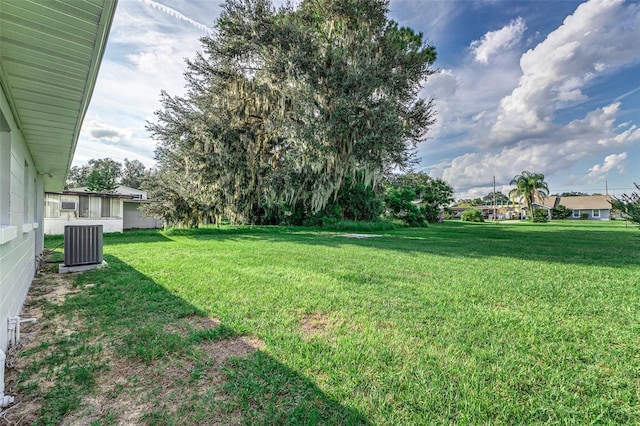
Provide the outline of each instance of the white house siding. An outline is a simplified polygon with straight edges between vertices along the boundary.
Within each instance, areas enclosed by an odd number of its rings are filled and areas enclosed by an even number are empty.
[[[81,219],[71,220],[64,218],[53,219],[47,218],[45,221],[44,233],[47,235],[64,235],[64,227],[68,225],[103,225],[103,233],[119,233],[123,232],[123,224],[122,219],[113,218],[97,219]]]
[[[140,203],[134,202],[124,202],[123,219],[123,225],[124,229],[151,229],[161,227],[161,220],[156,218],[147,218],[143,217],[138,209]]]
[[[0,173],[0,198],[4,212],[1,218],[0,229],[0,349],[6,350],[8,342],[7,317],[19,315],[35,272],[36,256],[40,254],[43,246],[42,213],[38,209],[41,205],[43,194],[42,178],[38,174],[32,158],[26,145],[22,134],[15,122],[4,94],[0,90],[0,111],[3,117],[2,146],[0,153],[0,165],[4,168],[8,165],[10,170]]]
[[[581,215],[584,213],[588,214],[588,220],[611,220],[610,210],[604,209],[574,209],[568,219],[581,219]]]
[[[64,226],[71,225],[103,225],[103,233],[123,232],[123,220],[121,212],[123,211],[123,202],[121,198],[111,197],[107,198],[87,195],[88,199],[89,209],[87,213],[87,217],[80,217],[78,210],[79,202],[79,196],[76,195],[56,194],[47,193],[45,199],[44,235],[64,235]],[[69,211],[60,210],[60,200],[76,203],[76,210]],[[109,200],[111,204],[110,209],[110,217],[101,217],[102,208],[101,203],[105,200]]]

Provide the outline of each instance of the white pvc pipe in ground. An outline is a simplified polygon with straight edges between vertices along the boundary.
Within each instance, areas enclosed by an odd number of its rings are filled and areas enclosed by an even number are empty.
[[[18,319],[16,331],[16,345],[20,342],[21,336],[21,324],[24,323],[34,323],[38,320],[36,318],[32,318],[22,319],[19,317],[17,317]]]
[[[21,323],[34,323],[37,321],[36,318],[21,319],[22,318],[18,316],[8,317],[8,339],[10,347],[15,347],[19,344],[21,337]]]
[[[8,346],[11,347],[15,347],[17,344],[16,337],[17,327],[19,327],[19,317],[8,317],[7,322],[8,320]]]
[[[4,352],[0,349],[0,408],[4,408],[8,406],[14,402],[14,397],[6,395],[4,395],[4,373],[6,356]]]

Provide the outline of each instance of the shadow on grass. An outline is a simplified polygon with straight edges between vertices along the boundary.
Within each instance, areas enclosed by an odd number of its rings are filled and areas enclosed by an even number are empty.
[[[28,383],[30,375],[49,374],[57,381],[52,391],[41,391],[44,403],[40,424],[57,424],[63,417],[67,419],[81,418],[83,423],[91,423],[200,424],[336,424],[368,425],[369,421],[357,411],[324,394],[315,384],[270,356],[263,348],[264,343],[255,338],[240,336],[232,329],[205,314],[116,257],[107,255],[108,269],[92,271],[77,275],[75,285],[83,289],[67,298],[63,304],[48,306],[60,318],[66,318],[73,328],[64,333],[49,333],[50,343],[23,355],[38,358],[24,377]],[[58,356],[38,357],[48,347],[57,347]]]
[[[320,228],[272,227],[232,227],[170,230],[166,235],[201,240],[227,241],[244,241],[257,240],[278,243],[304,244],[338,248],[350,245],[410,253],[424,253],[442,256],[469,258],[501,257],[568,264],[581,264],[614,267],[624,267],[636,265],[640,259],[640,234],[636,228],[598,224],[554,222],[545,224],[510,223],[502,224],[478,224],[458,222],[447,222],[439,224],[433,224],[427,228],[401,228],[396,230],[375,232],[380,238],[345,238],[339,235],[349,232],[331,231]]]

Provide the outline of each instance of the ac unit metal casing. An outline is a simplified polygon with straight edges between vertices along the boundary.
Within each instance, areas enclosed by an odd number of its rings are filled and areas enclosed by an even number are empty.
[[[93,264],[99,264],[103,262],[103,225],[67,225],[64,229],[64,262],[65,266],[73,266]]]

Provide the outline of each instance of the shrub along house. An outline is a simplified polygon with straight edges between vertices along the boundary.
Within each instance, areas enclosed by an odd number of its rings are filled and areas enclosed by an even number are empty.
[[[43,213],[45,192],[61,191],[73,157],[81,126],[96,80],[116,6],[116,0],[63,2],[20,0],[0,0],[0,350],[5,351],[9,342],[15,338],[15,328],[19,323],[19,314],[36,270],[38,259],[43,249]],[[1,374],[5,366],[0,364]]]

